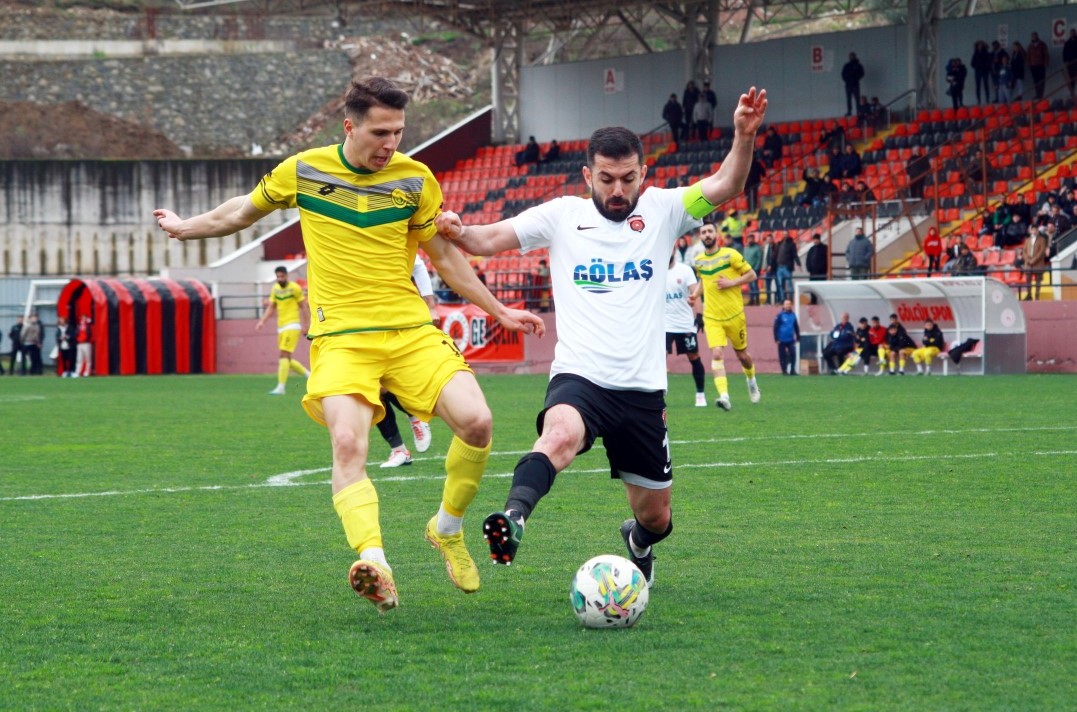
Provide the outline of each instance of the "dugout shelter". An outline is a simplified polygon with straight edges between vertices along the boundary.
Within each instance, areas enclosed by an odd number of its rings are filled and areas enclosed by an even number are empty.
[[[181,374],[216,373],[216,333],[215,300],[209,289],[200,281],[192,279],[93,279],[75,278],[62,288],[57,305],[57,313],[75,324],[84,314],[92,317],[93,375]]]
[[[830,331],[840,320],[842,313],[848,312],[854,325],[862,317],[878,316],[884,327],[889,323],[889,314],[896,314],[917,344],[921,341],[924,321],[930,317],[944,332],[947,350],[971,338],[980,340],[977,346],[961,360],[959,373],[975,375],[1026,373],[1026,323],[1019,301],[1008,286],[992,278],[978,277],[944,277],[936,278],[809,282],[797,282],[795,286],[795,307],[800,325],[804,355],[819,360]],[[956,371],[953,361],[940,354],[943,374]]]

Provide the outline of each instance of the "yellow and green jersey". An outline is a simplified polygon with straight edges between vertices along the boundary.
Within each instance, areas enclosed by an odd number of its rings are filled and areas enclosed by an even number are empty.
[[[249,198],[261,211],[298,207],[308,263],[307,274],[312,322],[308,339],[331,334],[409,328],[430,322],[430,312],[409,278],[418,245],[436,235],[434,220],[440,212],[443,199],[440,187],[427,166],[396,152],[384,169],[374,172],[351,165],[344,157],[342,144],[309,150],[288,158],[264,177]]]
[[[714,254],[701,253],[694,258],[693,266],[703,286],[704,318],[723,320],[734,318],[744,312],[743,298],[740,287],[720,289],[716,283],[719,277],[724,276],[730,279],[735,279],[749,272],[751,268],[736,249],[721,246]]]
[[[298,329],[300,325],[300,305],[305,299],[302,288],[295,282],[290,281],[282,287],[278,282],[274,282],[270,295],[271,303],[275,305],[277,316],[278,331],[290,328]]]

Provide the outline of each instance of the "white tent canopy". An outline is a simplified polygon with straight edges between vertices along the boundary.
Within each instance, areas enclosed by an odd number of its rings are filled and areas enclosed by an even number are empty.
[[[895,313],[918,343],[924,320],[931,318],[945,334],[948,348],[971,338],[981,340],[976,353],[983,356],[961,368],[964,373],[1024,373],[1026,364],[1025,321],[1020,304],[1010,288],[997,280],[981,277],[948,277],[941,278],[811,282],[797,282],[795,286],[795,303],[802,336],[815,337],[820,351],[828,333],[847,311],[854,323],[860,318],[878,316],[885,326],[891,314]]]

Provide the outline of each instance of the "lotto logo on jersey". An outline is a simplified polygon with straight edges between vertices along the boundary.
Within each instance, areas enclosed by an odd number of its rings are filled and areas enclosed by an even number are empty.
[[[633,260],[622,263],[606,262],[599,258],[591,259],[590,265],[578,265],[574,268],[573,279],[577,287],[585,291],[596,294],[607,293],[622,287],[627,283],[639,281],[649,281],[653,275],[652,261],[648,259],[643,259],[637,263]]]

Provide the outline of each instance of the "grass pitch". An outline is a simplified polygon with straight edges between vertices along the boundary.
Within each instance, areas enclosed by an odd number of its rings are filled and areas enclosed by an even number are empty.
[[[546,378],[502,375],[481,379],[495,416],[494,456],[464,530],[483,577],[482,591],[468,597],[452,588],[422,529],[439,503],[447,428],[434,423],[434,446],[411,467],[371,471],[380,494],[387,551],[398,582],[402,607],[383,616],[349,590],[345,574],[353,559],[329,500],[329,438],[301,412],[297,382],[283,399],[266,397],[272,377],[0,378],[0,708],[9,709],[485,709],[1064,709],[1077,700],[1077,497],[1075,377],[1069,376],[885,378],[762,377],[763,402],[751,405],[739,376],[732,377],[733,412],[693,408],[690,378],[671,377],[669,422],[674,458],[674,535],[660,546],[649,610],[634,630],[589,631],[577,627],[566,596],[573,571],[594,554],[623,552],[617,526],[629,515],[620,483],[611,482],[601,447],[577,459],[531,518],[517,565],[487,566],[478,522],[503,504],[514,462],[531,445]],[[389,450],[379,440],[371,450],[378,462]]]

